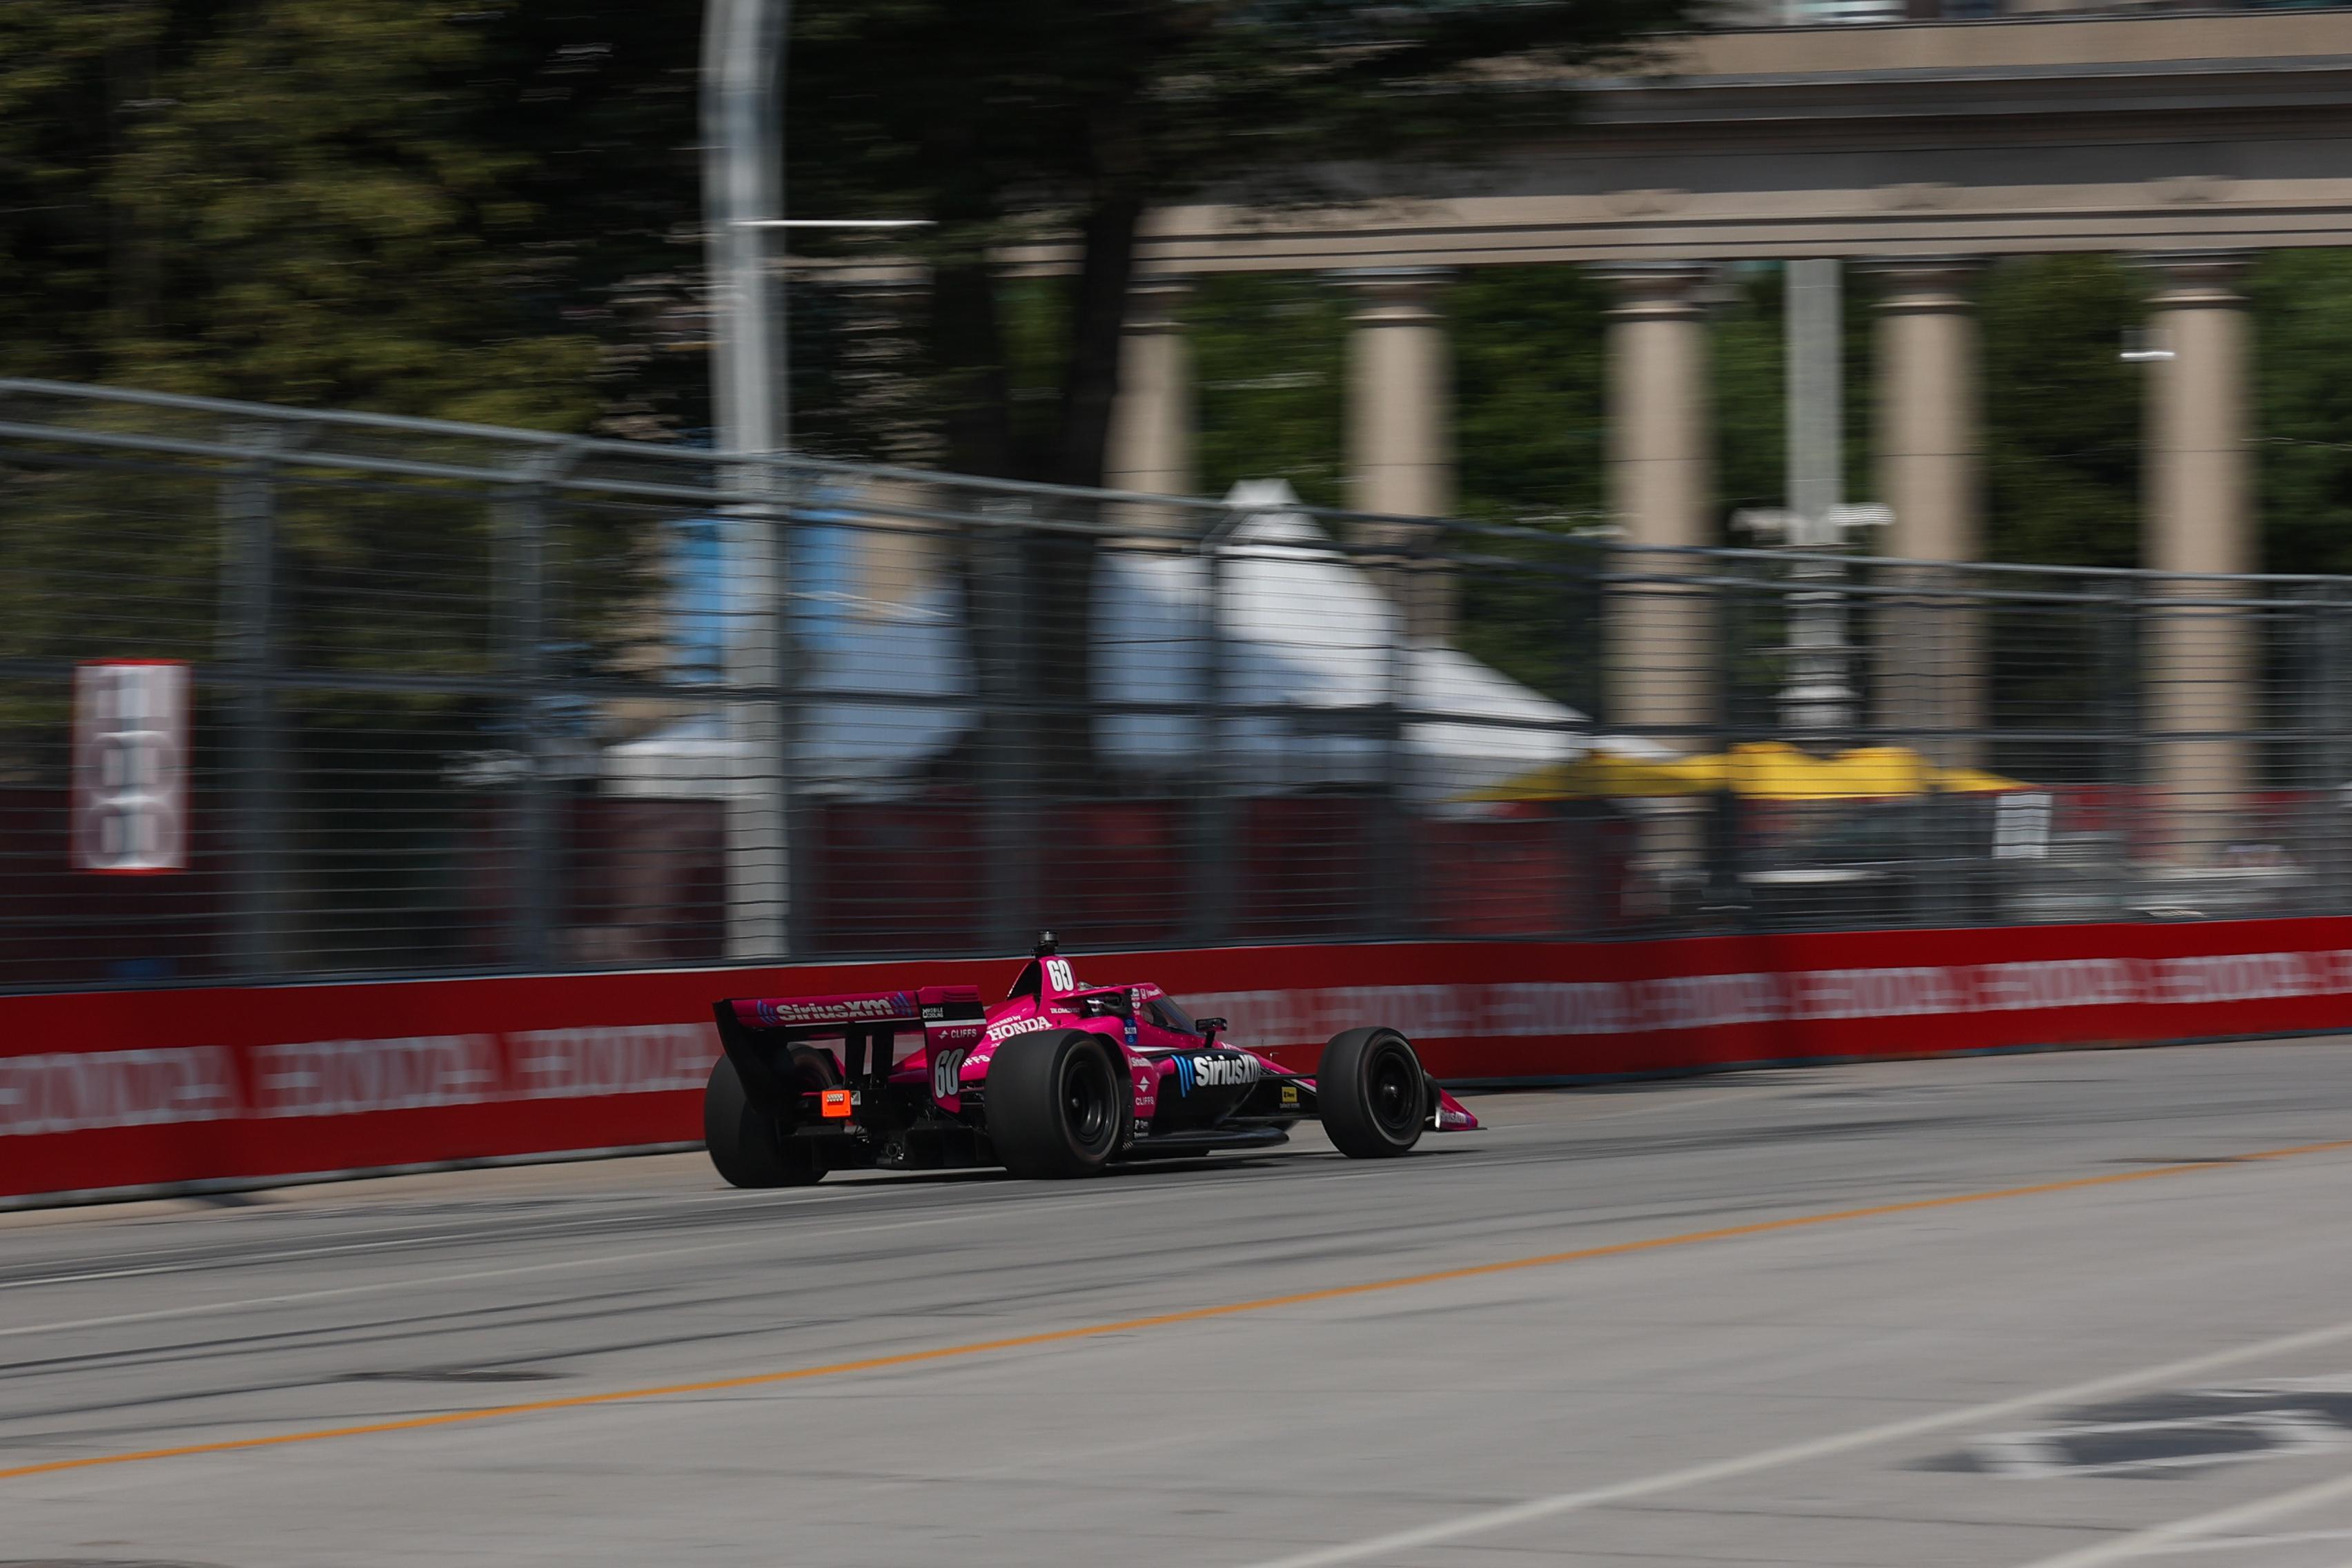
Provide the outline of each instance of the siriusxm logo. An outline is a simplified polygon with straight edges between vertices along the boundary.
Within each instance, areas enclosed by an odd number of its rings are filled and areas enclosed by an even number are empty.
[[[760,1000],[755,1006],[764,1025],[771,1027],[845,1022],[890,1021],[916,1016],[911,998],[904,994],[887,994],[870,996],[845,996],[827,998]]]
[[[1180,1094],[1187,1097],[1198,1088],[1244,1087],[1257,1082],[1261,1073],[1255,1058],[1239,1055],[1179,1055],[1173,1058],[1174,1074]]]

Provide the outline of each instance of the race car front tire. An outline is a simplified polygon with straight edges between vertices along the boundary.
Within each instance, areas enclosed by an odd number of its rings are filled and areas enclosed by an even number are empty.
[[[1118,1059],[1103,1037],[1077,1029],[1015,1036],[998,1046],[990,1061],[985,1089],[989,1135],[998,1157],[1012,1174],[1031,1179],[1071,1178],[1099,1173],[1123,1138],[1129,1112]]]
[[[1332,1142],[1343,1154],[1359,1159],[1395,1157],[1410,1152],[1419,1141],[1428,1111],[1428,1080],[1407,1038],[1392,1028],[1370,1027],[1345,1031],[1327,1043],[1314,1079],[1319,1118]]]
[[[751,1104],[732,1060],[723,1055],[714,1068],[706,1090],[703,1119],[707,1151],[717,1172],[731,1185],[745,1188],[763,1188],[815,1184],[826,1173],[814,1146]],[[789,1057],[792,1075],[821,1089],[839,1080],[830,1055],[806,1047],[793,1047]]]

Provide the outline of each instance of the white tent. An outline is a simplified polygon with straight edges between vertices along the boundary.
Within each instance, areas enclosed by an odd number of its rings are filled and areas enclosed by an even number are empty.
[[[1226,714],[1216,738],[1228,786],[1250,794],[1384,782],[1393,766],[1406,795],[1428,806],[1550,763],[1574,761],[1586,748],[1586,719],[1444,644],[1407,644],[1397,607],[1321,531],[1283,480],[1238,484],[1225,500],[1241,517],[1214,549],[1220,589],[1213,672]],[[922,763],[948,750],[976,721],[960,606],[943,583],[908,605],[877,604],[829,594],[802,622],[811,663],[803,679],[799,756],[803,788],[882,797],[910,788]],[[1212,738],[1201,716],[1213,674],[1205,611],[1212,563],[1203,553],[1102,552],[1089,605],[1095,698],[1107,708],[1097,729],[1105,760],[1139,769],[1182,767]],[[715,709],[605,751],[605,788],[613,795],[720,799],[736,788],[740,759]],[[1385,732],[1391,703],[1405,715],[1397,746]]]
[[[881,796],[905,790],[922,763],[951,746],[972,721],[969,708],[958,705],[972,689],[960,616],[951,593],[942,584],[910,605],[832,600],[803,618],[808,668],[803,676],[797,757],[803,789]],[[613,795],[672,798],[719,798],[757,787],[757,773],[741,767],[743,744],[728,737],[722,711],[717,706],[605,751],[604,789]]]
[[[1243,515],[1218,549],[1218,647],[1203,636],[1212,563],[1202,555],[1108,554],[1101,562],[1093,616],[1096,695],[1106,703],[1200,705],[1216,681],[1228,713],[1220,729],[1224,777],[1244,794],[1383,781],[1392,762],[1384,726],[1391,702],[1409,716],[1402,726],[1399,783],[1410,797],[1429,804],[1583,753],[1585,718],[1443,643],[1407,644],[1401,613],[1367,574],[1333,545],[1283,480],[1237,484],[1225,502]],[[1168,765],[1210,742],[1195,714],[1112,715],[1097,725],[1104,752],[1133,765]]]

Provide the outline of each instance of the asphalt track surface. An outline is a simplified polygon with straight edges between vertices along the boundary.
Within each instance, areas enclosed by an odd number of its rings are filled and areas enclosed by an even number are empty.
[[[1601,1090],[1478,1097],[1491,1131],[1430,1141],[1409,1161],[1350,1163],[1311,1137],[1271,1155],[1055,1185],[983,1175],[858,1178],[789,1194],[728,1192],[696,1155],[455,1174],[0,1217],[0,1563],[266,1564],[1951,1564],[2084,1568],[2102,1563],[2352,1565],[2352,1043],[2332,1040],[1778,1071]]]

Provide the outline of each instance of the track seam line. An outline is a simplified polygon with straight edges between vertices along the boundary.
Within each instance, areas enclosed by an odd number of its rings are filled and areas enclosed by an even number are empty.
[[[572,1257],[541,1263],[400,1278],[359,1285],[221,1300],[109,1316],[0,1327],[0,1340],[188,1318],[257,1308],[282,1306],[458,1283],[467,1283],[719,1252],[756,1245],[769,1235],[746,1224],[739,1234],[679,1247]],[[1017,1205],[984,1210],[977,1205],[940,1205],[941,1212],[874,1223],[859,1216],[875,1212],[867,1207],[835,1215],[816,1205],[770,1205],[751,1212],[776,1213],[804,1206],[822,1218],[841,1218],[845,1223],[793,1232],[795,1237],[847,1234],[860,1235],[949,1224],[973,1224],[998,1217],[1019,1217],[1034,1213],[1075,1209],[1096,1212],[1241,1185],[1241,1179],[1198,1180],[1150,1192],[1115,1194],[1090,1200],[1026,1201]],[[1349,1173],[1318,1174],[1320,1181],[1351,1180]],[[280,1260],[274,1255],[256,1261],[264,1266]]]
[[[0,1480],[123,1465],[437,1428],[553,1412],[756,1388],[919,1365],[1152,1330],[1473,1279],[1902,1215],[2112,1186],[2351,1149],[2352,1139],[2292,1146],[2236,1155],[2227,1163],[2199,1162],[1831,1211],[1538,1255],[1049,1331],[733,1377],[625,1389],[379,1421],[173,1447],[72,1458],[0,1468]]]

